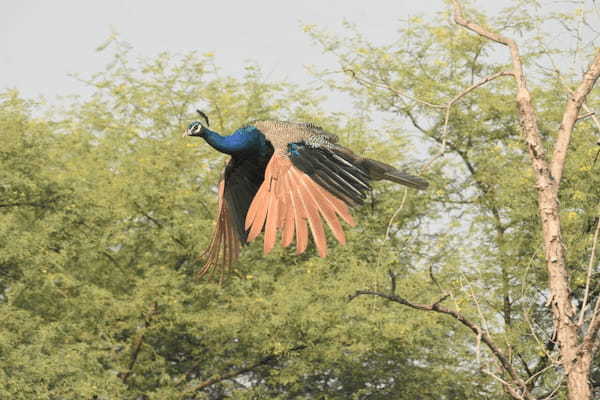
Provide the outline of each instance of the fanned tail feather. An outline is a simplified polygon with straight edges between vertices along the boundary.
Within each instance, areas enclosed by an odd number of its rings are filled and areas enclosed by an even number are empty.
[[[405,173],[387,164],[376,160],[365,158],[361,162],[369,172],[370,176],[375,180],[387,180],[420,190],[424,190],[428,187],[429,183],[422,178]]]

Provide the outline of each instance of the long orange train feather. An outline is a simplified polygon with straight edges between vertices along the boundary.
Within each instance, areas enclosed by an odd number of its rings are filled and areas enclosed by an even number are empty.
[[[308,215],[308,221],[310,226],[313,239],[317,248],[318,253],[321,257],[325,257],[327,253],[327,247],[325,233],[323,228],[321,219],[318,212],[318,207],[310,193],[310,191],[303,183],[303,176],[297,173],[297,178],[298,184],[297,188],[300,194],[302,202]]]
[[[283,202],[285,205],[285,220],[283,224],[282,242],[282,246],[286,247],[290,245],[294,239],[295,227],[295,212],[294,208],[291,194],[289,186],[289,172],[285,178],[282,182],[283,189],[286,193],[285,194],[285,199]]]

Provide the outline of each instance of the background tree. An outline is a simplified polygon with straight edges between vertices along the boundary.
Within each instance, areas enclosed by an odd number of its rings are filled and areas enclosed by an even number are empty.
[[[598,185],[593,163],[600,124],[592,111],[598,103],[597,91],[591,92],[600,74],[600,60],[592,20],[599,15],[594,3],[592,9],[576,8],[570,13],[560,12],[539,17],[539,4],[518,2],[491,21],[472,9],[466,14],[458,1],[452,1],[452,20],[466,31],[441,21],[430,22],[412,17],[400,34],[401,39],[388,46],[374,46],[355,32],[351,41],[342,41],[323,32],[313,31],[314,38],[338,57],[345,80],[329,79],[329,83],[363,100],[370,107],[408,119],[424,142],[433,143],[434,163],[444,154],[444,174],[455,179],[455,185],[435,192],[434,200],[451,215],[468,216],[458,228],[450,226],[449,234],[471,233],[460,245],[464,255],[461,279],[468,283],[458,290],[470,292],[478,313],[470,316],[457,305],[447,308],[439,303],[417,304],[396,295],[375,290],[360,290],[356,295],[371,294],[418,309],[447,314],[467,326],[475,333],[478,361],[480,343],[489,349],[496,367],[483,370],[500,382],[513,398],[549,398],[560,395],[564,383],[569,399],[589,399],[600,384],[594,377],[592,359],[598,348],[598,258],[595,250],[598,237]],[[564,27],[561,43],[549,42],[541,30],[554,20]],[[440,289],[445,299],[456,295],[456,289],[443,282]],[[497,49],[498,43],[509,48],[508,61]],[[575,60],[570,70],[562,55]],[[516,42],[507,35],[517,35],[525,39]],[[570,71],[584,70],[583,79]],[[582,8],[586,2],[574,2]]]
[[[439,217],[429,198],[388,184],[376,185],[372,201],[356,212],[361,226],[348,232],[349,245],[335,248],[335,257],[320,260],[312,249],[298,258],[288,249],[277,249],[263,258],[261,244],[247,248],[233,276],[222,285],[194,279],[201,262],[197,257],[207,245],[216,208],[216,183],[225,159],[203,143],[180,139],[197,106],[206,109],[218,130],[230,131],[254,118],[310,119],[339,134],[343,142],[367,155],[401,165],[416,161],[401,158],[412,147],[395,127],[373,129],[367,111],[350,116],[325,114],[312,92],[284,83],[266,81],[258,67],[250,64],[241,79],[221,76],[210,55],[159,56],[133,63],[130,48],[119,40],[106,44],[115,57],[105,70],[85,80],[95,90],[90,99],[74,99],[66,109],[25,100],[13,91],[3,92],[0,101],[0,278],[0,397],[15,399],[70,399],[333,398],[485,398],[496,396],[499,388],[468,365],[470,349],[467,333],[446,321],[373,301],[348,302],[349,290],[365,283],[379,286],[390,268],[403,275],[397,279],[404,292],[427,299],[438,291],[427,279],[427,271],[412,269],[427,254],[443,254],[453,240],[428,233],[428,226]]]

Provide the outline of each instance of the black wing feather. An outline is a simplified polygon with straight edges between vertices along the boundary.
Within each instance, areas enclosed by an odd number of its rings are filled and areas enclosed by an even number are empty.
[[[336,151],[325,146],[321,147],[311,146],[304,143],[295,143],[290,153],[290,157],[294,165],[313,179],[331,193],[344,201],[348,204],[353,206],[363,204],[366,194],[371,188],[369,184],[369,177],[367,171],[356,165],[346,161],[345,157],[336,154]]]
[[[264,156],[247,157],[243,158],[236,157],[232,157],[225,169],[225,176],[224,199],[227,203],[230,209],[234,226],[238,237],[243,244],[246,245],[247,233],[244,226],[246,215],[252,201],[264,179],[265,168],[272,154],[272,150]]]

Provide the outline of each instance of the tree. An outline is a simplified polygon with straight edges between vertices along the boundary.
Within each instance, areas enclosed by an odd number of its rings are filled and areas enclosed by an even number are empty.
[[[335,257],[320,260],[312,249],[298,258],[288,249],[277,249],[264,258],[260,243],[246,248],[233,276],[222,284],[194,278],[202,262],[197,258],[209,241],[216,205],[216,185],[224,158],[201,143],[180,138],[196,107],[205,109],[218,130],[229,131],[254,118],[310,119],[339,134],[342,141],[356,150],[399,165],[416,161],[398,157],[410,147],[395,129],[372,129],[369,114],[327,115],[309,90],[265,80],[257,66],[248,65],[242,78],[222,77],[210,55],[173,56],[166,53],[134,64],[129,48],[119,40],[108,43],[115,57],[106,70],[84,79],[95,90],[90,99],[76,99],[63,109],[22,99],[15,90],[2,93],[0,100],[0,264],[0,398],[17,399],[144,399],[291,398],[487,398],[496,396],[499,389],[467,364],[470,350],[467,331],[453,329],[450,323],[373,301],[348,302],[348,289],[369,281],[377,285],[388,268],[402,273],[397,282],[407,295],[429,297],[438,290],[422,278],[428,273],[410,268],[426,253],[443,254],[445,246],[432,250],[426,224],[439,218],[427,197],[387,184],[375,185],[373,199],[356,211],[361,227],[348,231],[348,246],[335,246]]]
[[[499,373],[487,370],[514,399],[552,398],[564,383],[568,399],[591,399],[600,384],[593,376],[595,355],[600,347],[600,298],[598,294],[598,186],[593,161],[600,124],[594,112],[598,102],[597,90],[592,92],[600,74],[600,53],[594,40],[584,47],[586,27],[592,28],[593,11],[581,9],[536,18],[537,4],[516,3],[492,23],[473,10],[465,12],[460,1],[452,0],[452,18],[460,29],[440,23],[430,24],[417,17],[409,21],[398,42],[382,47],[375,47],[356,34],[348,45],[322,32],[312,33],[316,40],[339,57],[342,71],[351,81],[331,82],[380,110],[406,117],[423,138],[441,144],[431,162],[446,154],[445,171],[462,180],[438,197],[442,208],[475,213],[466,223],[468,231],[482,235],[475,242],[471,236],[462,246],[475,247],[461,270],[467,283],[460,289],[469,291],[480,315],[469,315],[456,304],[448,309],[441,302],[456,295],[456,288],[440,287],[443,297],[429,304],[418,304],[396,294],[373,290],[360,290],[353,296],[374,295],[412,308],[446,314],[469,328],[476,335],[478,360],[480,343],[487,347]],[[576,33],[574,60],[590,57],[582,78],[560,72],[554,58],[569,52],[544,41],[538,29],[551,19],[559,19],[567,31]],[[509,61],[504,65],[492,46],[500,44],[509,49]],[[521,43],[510,38],[511,32],[529,38]],[[484,296],[483,291],[496,291],[497,297]],[[392,287],[396,288],[395,275],[391,274]],[[462,164],[459,173],[454,162]]]

